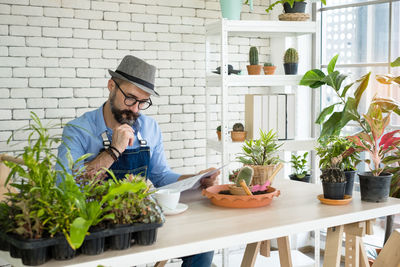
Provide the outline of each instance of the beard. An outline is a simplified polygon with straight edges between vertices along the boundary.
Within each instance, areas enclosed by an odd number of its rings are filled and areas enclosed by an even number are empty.
[[[127,124],[132,127],[140,115],[140,113],[134,112],[130,110],[122,110],[118,109],[115,105],[115,98],[116,94],[114,93],[111,98],[110,101],[110,105],[112,113],[116,121],[121,124]]]

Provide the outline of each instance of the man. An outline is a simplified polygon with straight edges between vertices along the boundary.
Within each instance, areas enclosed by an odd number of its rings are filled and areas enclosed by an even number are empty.
[[[154,88],[155,74],[155,67],[138,58],[129,55],[124,57],[116,71],[109,70],[111,78],[108,82],[109,98],[99,109],[86,113],[70,122],[71,127],[65,127],[63,133],[64,144],[59,147],[58,155],[65,167],[68,147],[74,160],[87,153],[93,154],[85,161],[87,175],[93,175],[103,168],[112,169],[117,178],[122,178],[126,173],[139,174],[149,178],[155,187],[159,187],[168,184],[193,176],[194,175],[180,175],[171,171],[166,162],[160,128],[155,120],[139,112],[148,108],[152,105],[151,96],[159,96]],[[213,251],[196,255],[184,257],[182,266],[210,266],[213,258]],[[219,172],[210,177],[201,179],[202,187],[208,187],[215,183]]]

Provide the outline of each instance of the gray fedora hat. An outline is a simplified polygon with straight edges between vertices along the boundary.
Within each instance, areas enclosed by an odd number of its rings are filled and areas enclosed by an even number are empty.
[[[151,65],[140,59],[130,55],[128,55],[123,58],[116,71],[108,70],[111,76],[131,83],[138,87],[144,91],[152,95],[159,96],[159,95],[154,89],[155,73],[156,69],[155,66]]]

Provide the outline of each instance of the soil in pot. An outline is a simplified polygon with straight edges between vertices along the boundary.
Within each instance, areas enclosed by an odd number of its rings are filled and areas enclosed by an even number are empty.
[[[261,65],[247,65],[247,70],[249,75],[260,75],[262,67]]]
[[[76,254],[76,250],[73,250],[70,246],[65,238],[66,237],[60,237],[59,243],[51,247],[52,257],[56,260],[68,260],[74,258]]]
[[[292,8],[289,3],[284,3],[284,9],[285,13],[305,13],[306,4],[308,3],[304,2],[295,2],[294,1],[293,6]]]
[[[141,245],[149,245],[153,244],[156,240],[157,236],[157,228],[149,230],[145,230],[133,233],[133,237],[135,241],[136,244]]]
[[[287,75],[296,75],[298,71],[298,63],[284,63],[284,68],[286,76]]]
[[[344,199],[345,192],[346,182],[340,183],[326,183],[324,182],[322,183],[323,187],[324,198],[329,199]]]
[[[304,182],[309,183],[311,178],[311,175],[308,174],[302,178],[298,178],[296,175],[292,174],[290,175],[289,176],[289,177],[291,180]]]
[[[354,183],[354,179],[356,172],[357,171],[344,171],[344,172],[346,179],[346,184],[345,195],[349,195],[352,196]]]
[[[361,197],[361,201],[374,202],[385,202],[388,200],[392,175],[388,173],[383,173],[379,176],[373,176],[371,172],[359,173]]]
[[[255,195],[260,195],[268,193],[268,191],[266,190],[264,191],[260,191],[252,192],[254,196]],[[231,194],[230,190],[223,190],[219,192],[219,194],[230,195],[234,195],[232,194]]]

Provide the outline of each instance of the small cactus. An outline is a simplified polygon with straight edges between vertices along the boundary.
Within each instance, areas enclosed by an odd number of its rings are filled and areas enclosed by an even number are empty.
[[[220,125],[215,129],[220,132],[221,130],[221,125]]]
[[[251,47],[249,51],[249,61],[250,65],[258,65],[259,63],[258,55],[258,51],[256,47]]]
[[[247,166],[243,166],[245,167],[242,167],[237,176],[235,182],[236,186],[240,187],[240,181],[243,180],[245,181],[247,186],[250,186],[251,183],[253,178],[254,172],[254,171],[251,167]]]
[[[346,179],[343,170],[339,169],[341,168],[332,167],[334,168],[329,168],[322,170],[322,174],[320,176],[321,181],[327,183],[342,183],[346,181]]]
[[[263,66],[267,67],[274,66],[272,63],[268,62],[263,64],[265,65]]]
[[[284,63],[298,63],[299,57],[298,59],[298,54],[297,50],[293,48],[290,48],[286,50],[284,57]]]
[[[232,130],[236,132],[242,132],[244,131],[244,127],[242,123],[235,123],[233,126]]]

